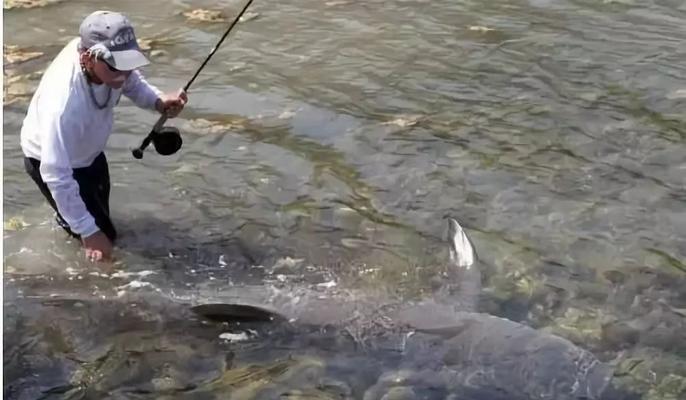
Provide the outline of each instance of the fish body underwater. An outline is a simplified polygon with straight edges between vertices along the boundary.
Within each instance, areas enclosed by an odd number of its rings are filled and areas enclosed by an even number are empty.
[[[280,376],[267,385],[256,387],[254,382],[248,385],[254,398],[274,398],[312,383],[312,367],[319,371],[314,388],[320,388],[329,370],[347,370],[349,376],[359,374],[357,389],[342,390],[342,398],[387,399],[390,394],[407,395],[411,398],[476,400],[581,399],[619,400],[632,398],[612,385],[613,369],[586,350],[565,339],[513,321],[477,312],[482,278],[474,246],[458,222],[450,218],[446,235],[450,253],[448,265],[429,298],[416,302],[387,303],[352,291],[337,291],[335,297],[303,287],[279,288],[233,288],[230,296],[214,294],[188,296],[143,290],[117,297],[99,298],[71,291],[42,295],[28,287],[5,295],[5,307],[5,365],[5,398],[86,398],[111,393],[157,396],[161,394],[210,398],[226,385],[236,389],[233,374],[248,362]],[[193,312],[190,305],[213,303],[231,305],[228,297],[274,312],[274,318],[261,318],[235,323],[236,309],[230,307],[223,323],[212,322]],[[316,362],[309,358],[299,375],[282,371],[278,360],[293,360],[294,355],[317,357]],[[52,343],[48,350],[36,337]],[[105,328],[97,320],[110,320]]]

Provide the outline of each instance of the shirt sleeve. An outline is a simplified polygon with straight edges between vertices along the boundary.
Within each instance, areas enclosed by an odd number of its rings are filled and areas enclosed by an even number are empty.
[[[147,82],[139,70],[134,70],[127,78],[122,88],[122,93],[134,102],[138,107],[153,110],[155,110],[155,102],[163,93],[156,87]]]
[[[72,102],[67,99],[63,102],[58,102],[44,105],[39,123],[42,134],[40,174],[49,189],[56,204],[58,210],[73,232],[84,237],[90,236],[99,230],[92,215],[88,211],[79,193],[79,185],[73,177],[73,170],[70,162],[69,151],[69,143],[79,139],[81,135],[80,126],[73,118],[79,118],[79,114]]]

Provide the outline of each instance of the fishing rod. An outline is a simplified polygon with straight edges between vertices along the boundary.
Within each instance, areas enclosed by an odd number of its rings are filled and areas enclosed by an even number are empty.
[[[140,146],[132,150],[133,157],[137,159],[142,159],[145,148],[152,142],[158,152],[163,155],[169,155],[174,153],[182,146],[182,140],[178,129],[173,127],[163,127],[168,117],[164,112],[155,124],[150,132],[142,142]],[[253,1],[254,0],[248,0],[244,7],[200,66],[192,77],[183,88],[183,92],[187,92],[191,85],[208,62],[218,49]],[[157,139],[163,139],[163,141]]]

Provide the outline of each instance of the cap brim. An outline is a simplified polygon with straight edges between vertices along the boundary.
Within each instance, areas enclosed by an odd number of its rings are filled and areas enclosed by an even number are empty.
[[[151,62],[138,50],[133,49],[131,50],[127,50],[117,51],[111,52],[114,63],[113,67],[121,71],[130,71],[141,67],[149,64]]]

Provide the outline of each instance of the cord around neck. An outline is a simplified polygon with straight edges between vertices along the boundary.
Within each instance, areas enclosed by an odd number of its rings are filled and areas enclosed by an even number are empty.
[[[111,97],[112,92],[112,88],[108,86],[107,94],[107,98],[105,100],[103,104],[99,103],[95,95],[93,87],[93,78],[83,63],[81,63],[81,68],[87,82],[90,96],[97,108],[101,110],[106,108],[109,104]]]

